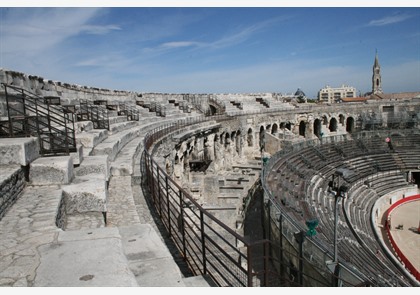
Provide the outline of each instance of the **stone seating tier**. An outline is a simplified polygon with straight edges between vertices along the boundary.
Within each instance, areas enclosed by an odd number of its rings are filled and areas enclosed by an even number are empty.
[[[0,165],[17,165],[26,166],[39,157],[39,143],[37,137],[28,137],[24,138],[0,138]]]
[[[60,156],[58,157],[45,157],[39,158],[34,161],[30,164],[29,177],[29,182],[33,185],[55,185],[68,184],[72,181],[74,176],[73,171],[73,160],[71,156]]]

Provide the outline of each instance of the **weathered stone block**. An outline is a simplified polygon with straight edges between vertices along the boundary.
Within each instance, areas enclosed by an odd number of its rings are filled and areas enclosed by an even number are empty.
[[[62,156],[60,157],[50,157],[40,158],[31,163],[30,167],[29,178],[31,184],[36,185],[68,184],[72,181],[73,177],[73,161],[71,156]]]
[[[98,174],[103,175],[105,180],[109,180],[110,174],[110,163],[108,157],[108,155],[99,155],[97,156],[92,156],[86,157],[81,165],[75,169],[75,175],[78,176],[83,176],[91,174]]]
[[[4,138],[0,139],[0,165],[13,165],[17,164],[23,166],[27,165],[39,157],[39,146],[38,139],[34,137],[27,138]]]
[[[100,212],[107,212],[107,204],[108,192],[106,188],[106,182],[98,179],[94,179],[92,180],[83,182],[62,187],[63,191],[63,196],[65,205],[65,210],[66,214],[89,212],[93,211]]]

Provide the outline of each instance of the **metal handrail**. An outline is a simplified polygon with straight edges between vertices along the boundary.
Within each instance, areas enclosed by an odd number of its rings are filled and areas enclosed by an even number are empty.
[[[25,136],[39,136],[40,152],[42,156],[65,154],[76,151],[76,142],[74,126],[74,119],[73,114],[66,111],[55,105],[46,104],[43,97],[37,95],[18,87],[2,83],[4,87],[8,112],[8,131],[3,126],[3,132],[8,134],[9,137]],[[20,101],[22,109],[15,108],[9,101],[11,96]],[[15,123],[19,123],[21,126],[17,128]],[[12,116],[14,112],[17,116]]]

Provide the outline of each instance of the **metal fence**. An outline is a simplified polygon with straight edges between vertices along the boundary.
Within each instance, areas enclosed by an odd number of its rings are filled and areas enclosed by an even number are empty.
[[[149,185],[151,200],[166,230],[192,272],[196,275],[209,275],[218,286],[263,286],[267,283],[268,269],[268,256],[254,257],[252,253],[259,252],[264,254],[264,249],[268,249],[268,239],[252,243],[213,216],[212,211],[201,206],[181,187],[170,178],[157,164],[146,151],[144,157],[146,181]],[[265,261],[260,269],[261,261]],[[258,247],[261,251],[255,251]]]

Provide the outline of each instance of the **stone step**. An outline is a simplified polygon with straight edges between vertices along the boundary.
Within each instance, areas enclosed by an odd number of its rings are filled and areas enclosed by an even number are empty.
[[[125,116],[112,116],[114,117],[109,117],[109,123],[110,125],[118,123],[126,122],[127,121],[127,117]]]
[[[110,135],[113,134],[135,127],[140,125],[138,121],[123,121],[125,122],[115,123],[111,125],[110,124],[109,133]]]
[[[26,166],[39,157],[39,145],[38,138],[34,137],[27,137],[25,138],[0,138],[0,165],[17,165]]]
[[[83,162],[84,154],[84,147],[82,145],[78,144],[76,146],[76,152],[74,152],[70,153],[71,158],[72,156],[74,166],[78,166],[79,165]]]
[[[119,151],[129,142],[133,139],[139,136],[141,129],[137,126],[128,130],[119,132],[111,135],[106,139],[99,144],[92,150],[91,155],[108,155],[110,160],[110,161],[114,161]]]
[[[73,183],[68,185],[62,186],[63,194],[63,199],[65,210],[65,214],[69,214],[91,212],[107,212],[107,205],[108,193],[106,179],[101,179],[101,175],[99,174],[92,175],[77,177]]]
[[[73,160],[71,156],[59,156],[57,157],[45,157],[39,158],[30,164],[29,175],[29,180],[30,184],[35,185],[53,185],[70,184],[74,176],[73,166]]]
[[[136,155],[142,150],[144,137],[140,136],[135,138],[128,143],[123,149],[121,149],[116,158],[111,165],[111,175],[116,176],[124,176],[133,175],[134,171],[134,160]]]
[[[99,174],[103,175],[104,179],[109,182],[110,174],[110,163],[108,157],[108,155],[99,155],[97,156],[89,156],[85,158],[82,164],[78,167],[74,169],[74,173],[76,177],[84,176],[94,174]]]
[[[89,131],[76,134],[76,142],[78,145],[82,145],[84,148],[84,155],[90,155],[91,150],[108,137],[108,130],[104,129],[94,129]]]
[[[93,125],[92,121],[79,121],[74,123],[75,127],[74,125],[76,135],[76,137],[78,133],[86,132],[92,130],[93,130]]]

